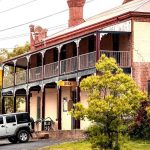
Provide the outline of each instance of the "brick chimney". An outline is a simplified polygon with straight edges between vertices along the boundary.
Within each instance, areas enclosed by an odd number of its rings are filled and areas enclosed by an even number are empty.
[[[78,25],[84,22],[85,20],[83,18],[83,8],[86,0],[67,0],[67,1],[69,8],[69,17],[68,26],[70,27]]]
[[[123,3],[124,4],[132,1],[134,0],[124,0]]]
[[[34,25],[31,25],[29,26],[30,30],[30,49],[31,51],[35,50],[35,45],[34,47],[35,43],[34,38],[33,32],[34,34]]]
[[[37,44],[43,41],[43,38],[44,40],[47,36],[47,31],[49,30],[45,29],[41,28],[43,27],[37,26],[36,27],[33,25],[31,25],[29,26],[30,30],[30,47],[31,51],[34,51],[35,49],[35,44]]]

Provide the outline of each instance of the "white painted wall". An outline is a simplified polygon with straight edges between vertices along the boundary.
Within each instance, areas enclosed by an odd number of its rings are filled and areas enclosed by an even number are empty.
[[[133,59],[134,62],[150,62],[150,22],[134,22],[134,44]]]
[[[32,97],[30,97],[30,115],[36,122],[37,118],[37,97],[40,96],[41,96],[41,92],[38,93],[37,91],[33,91],[32,93]],[[41,115],[42,113],[42,99],[41,101]],[[42,115],[41,116],[42,118]]]
[[[84,107],[88,107],[88,102],[87,104],[88,97],[88,93],[86,92],[81,91],[80,94],[80,101],[83,105]],[[83,120],[85,121],[81,121],[80,125],[80,129],[84,129],[83,130],[88,128],[91,124],[91,122],[87,119]]]
[[[51,119],[55,122],[56,122],[57,116],[57,89],[53,88],[49,89],[51,88],[45,90],[45,118],[50,117],[51,117]]]

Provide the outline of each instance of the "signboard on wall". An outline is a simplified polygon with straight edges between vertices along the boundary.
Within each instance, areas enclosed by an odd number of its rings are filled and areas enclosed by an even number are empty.
[[[60,80],[59,82],[58,80],[58,86],[63,86],[68,87],[77,86],[76,81],[64,81]]]
[[[119,31],[117,32],[131,32],[131,20],[130,20],[123,22],[113,25],[107,27],[100,30],[101,31],[112,31],[113,32],[114,31],[115,32]]]

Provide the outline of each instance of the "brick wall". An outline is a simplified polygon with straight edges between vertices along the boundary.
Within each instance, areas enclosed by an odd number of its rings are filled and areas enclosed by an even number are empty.
[[[88,53],[88,37],[83,39],[80,41],[80,47],[79,54],[83,54]]]
[[[36,67],[37,63],[37,56],[36,55],[32,55],[30,58],[30,68]]]
[[[45,56],[45,64],[53,63],[53,59],[55,59],[53,57],[54,53],[53,55],[54,51],[53,49],[50,50],[46,51]]]
[[[119,43],[120,41],[119,46],[119,50],[122,51],[130,51],[130,41],[129,43],[130,39],[130,35],[128,34],[120,34],[119,37]]]
[[[49,136],[49,138],[54,139],[85,139],[86,137],[86,135],[84,131],[82,130],[60,130],[56,131],[50,131]]]
[[[147,93],[148,87],[148,80],[150,80],[150,63],[138,62],[134,62],[133,64],[133,68],[132,72],[133,78],[137,84],[138,84],[142,91],[146,91]]]

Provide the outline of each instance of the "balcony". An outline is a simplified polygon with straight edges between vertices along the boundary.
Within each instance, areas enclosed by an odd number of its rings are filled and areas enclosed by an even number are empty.
[[[96,60],[96,52],[91,52],[89,53],[83,54],[79,56],[79,70],[89,69],[90,68],[95,66]]]
[[[42,79],[43,69],[43,67],[41,66],[39,67],[37,67],[29,69],[29,82],[40,80]]]
[[[64,75],[68,73],[72,73],[77,71],[78,70],[82,70],[89,69],[95,67],[96,59],[96,51],[88,53],[80,55],[79,54],[78,65],[77,62],[77,56],[63,60],[60,61],[60,75]],[[44,78],[49,78],[56,76],[58,76],[59,70],[58,71],[59,66],[59,62],[55,62],[53,63],[52,63],[44,65],[44,73],[43,71],[43,67],[41,66],[29,69],[29,82],[31,82],[41,80]],[[118,65],[123,68],[126,67],[131,67],[131,56],[129,51],[115,51],[101,50],[99,51],[100,55],[104,54],[108,57],[112,57],[116,59]],[[20,71],[16,72],[15,81],[15,85],[18,85],[26,83],[27,79],[27,73],[25,69],[24,71]],[[12,74],[10,74],[3,78],[3,88],[5,88],[10,87],[14,85],[14,75]],[[44,74],[44,77],[43,76]]]
[[[53,62],[55,63],[52,63],[44,65],[44,77],[47,78],[55,76],[59,75],[58,74],[58,62]]]
[[[61,68],[60,66],[61,70],[60,68],[60,73],[63,74],[69,73],[77,71],[77,57],[71,57],[73,58],[69,58],[61,61],[60,64]]]
[[[12,87],[14,84],[14,75],[12,74],[10,74],[4,77],[3,78],[3,88],[5,88]]]
[[[130,52],[128,51],[112,51],[104,50],[100,50],[100,57],[103,53],[104,54],[108,57],[110,57],[115,58],[118,65],[118,66],[123,68],[126,67],[131,67],[131,59]]]
[[[18,85],[26,83],[27,79],[27,71],[25,70],[21,71],[16,72],[15,77],[15,85]]]

